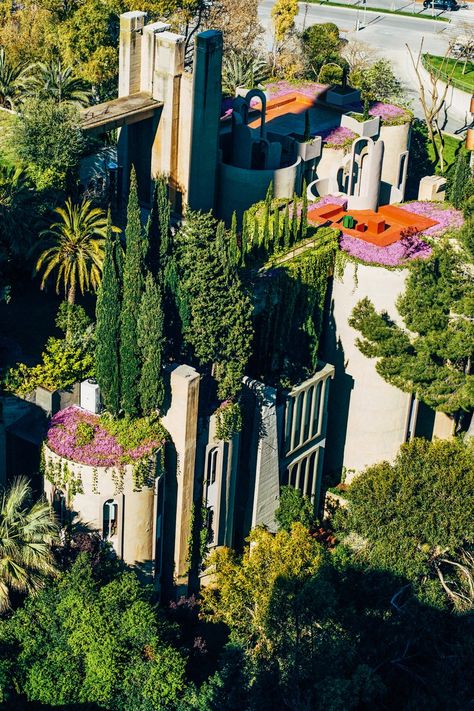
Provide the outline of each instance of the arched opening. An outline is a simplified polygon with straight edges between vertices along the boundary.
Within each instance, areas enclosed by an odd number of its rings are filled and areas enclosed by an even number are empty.
[[[65,494],[62,490],[56,489],[53,496],[53,509],[61,527],[64,527],[67,521],[67,515],[66,498]]]
[[[216,479],[217,471],[218,451],[218,447],[214,447],[210,449],[207,455],[206,472],[206,483],[207,487],[208,487],[215,483]]]

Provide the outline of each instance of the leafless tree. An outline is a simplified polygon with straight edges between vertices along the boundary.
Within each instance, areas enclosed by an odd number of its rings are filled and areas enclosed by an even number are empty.
[[[416,58],[408,44],[406,44],[417,78],[419,96],[426,122],[429,136],[436,157],[439,161],[441,172],[444,172],[444,137],[439,122],[439,116],[445,102],[448,90],[452,84],[455,71],[459,60],[452,57],[452,43],[448,47],[442,61],[438,67],[427,64],[425,68],[429,78],[429,84],[422,73],[423,59],[423,38]],[[453,58],[451,63],[446,60]]]

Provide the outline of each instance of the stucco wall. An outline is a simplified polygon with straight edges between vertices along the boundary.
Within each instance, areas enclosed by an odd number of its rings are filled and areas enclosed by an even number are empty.
[[[341,467],[358,472],[368,465],[384,460],[392,461],[405,438],[410,408],[411,396],[385,382],[375,371],[376,360],[365,357],[356,346],[356,340],[360,334],[348,325],[348,320],[355,305],[366,296],[371,300],[377,310],[386,310],[392,319],[402,324],[395,307],[396,297],[403,292],[407,272],[403,270],[392,271],[377,267],[358,265],[348,262],[342,280],[334,279],[331,306],[331,315],[324,334],[324,357],[335,365],[335,378],[330,389],[330,402],[326,454],[326,468],[330,471],[339,471]],[[351,480],[353,475],[350,471],[346,479]]]
[[[118,492],[113,479],[112,470],[102,467],[96,468],[64,459],[45,446],[45,454],[46,466],[50,462],[66,464],[76,477],[80,477],[83,492],[69,498],[68,508],[77,515],[77,520],[94,530],[103,533],[103,506],[106,501],[112,499],[118,503],[118,531],[111,541],[117,553],[127,564],[137,565],[147,573],[152,573],[154,552],[155,516],[154,486],[145,486],[139,491],[134,491],[133,470],[131,465],[124,466],[123,485]],[[52,502],[56,487],[45,476],[44,491],[49,501]],[[98,474],[94,485],[94,472]],[[61,489],[67,496],[67,490]]]
[[[301,160],[299,157],[295,163],[287,167],[274,170],[255,170],[242,168],[226,164],[222,162],[219,164],[218,183],[218,213],[226,222],[230,222],[234,209],[239,220],[244,211],[257,202],[264,199],[270,183],[273,182],[274,196],[281,198],[291,198],[297,188],[301,164]]]
[[[398,188],[400,160],[400,154],[405,152],[408,148],[410,127],[410,123],[406,123],[399,126],[382,126],[380,130],[380,138],[384,143],[384,157],[382,167],[382,180]]]

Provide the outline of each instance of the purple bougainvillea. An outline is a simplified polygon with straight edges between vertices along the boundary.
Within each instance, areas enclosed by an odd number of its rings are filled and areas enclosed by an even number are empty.
[[[422,234],[428,237],[437,237],[441,235],[449,229],[456,229],[462,226],[464,221],[461,211],[446,206],[438,202],[416,201],[400,205],[404,210],[435,220],[437,224],[425,230]]]
[[[309,98],[314,99],[328,89],[328,85],[312,82],[293,84],[287,81],[281,81],[269,83],[265,87],[265,91],[269,99],[274,99],[289,93],[296,92]]]
[[[102,424],[100,418],[77,407],[73,406],[60,411],[52,418],[47,437],[47,446],[59,455],[70,460],[92,466],[105,467],[123,466],[124,464],[131,463],[151,454],[162,446],[163,442],[153,439],[146,440],[139,445],[129,449],[122,446],[113,435],[108,432]],[[81,446],[77,442],[76,431],[80,422],[89,425],[93,430],[93,435],[90,442]]]
[[[385,121],[389,121],[400,117],[408,113],[406,110],[398,106],[392,104],[377,102],[370,107],[369,111],[369,115],[374,116],[380,116],[381,119]]]

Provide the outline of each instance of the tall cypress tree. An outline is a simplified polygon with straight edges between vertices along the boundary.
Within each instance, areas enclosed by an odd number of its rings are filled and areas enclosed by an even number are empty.
[[[162,408],[165,392],[162,371],[162,367],[164,344],[164,337],[163,333],[164,319],[160,286],[149,271],[145,280],[145,287],[141,299],[137,325],[137,331],[138,343],[140,351],[141,369],[139,384],[139,390],[140,406],[143,414],[149,415],[153,410]]]
[[[303,182],[302,208],[300,223],[300,236],[303,241],[307,235],[308,224],[307,217],[308,209],[308,205],[307,188],[306,179]]]
[[[288,201],[285,208],[283,224],[283,239],[284,249],[288,249],[290,245],[290,229],[289,206]]]
[[[234,210],[232,217],[230,235],[229,252],[229,256],[232,266],[237,266],[239,262],[240,256],[238,243],[237,228],[237,218],[236,213]]]
[[[170,252],[170,223],[171,209],[167,193],[167,185],[165,179],[159,179],[154,185],[152,207],[147,226],[147,235],[148,239],[146,259],[146,266],[153,276],[162,282],[165,278],[166,267]]]
[[[140,356],[137,337],[137,321],[143,289],[145,252],[143,234],[141,223],[135,171],[132,167],[127,214],[126,241],[126,249],[123,276],[123,298],[121,314],[120,343],[121,391],[122,406],[126,414],[132,417],[138,415],[139,411]]]
[[[96,361],[96,375],[101,391],[102,400],[107,410],[115,416],[120,412],[120,382],[119,359],[121,284],[121,249],[120,238],[113,230],[109,210],[102,281],[98,291],[96,307],[96,337],[97,341],[95,357]]]
[[[274,212],[273,225],[273,251],[275,252],[279,250],[280,244],[280,211],[277,206]]]
[[[257,249],[260,242],[260,235],[259,222],[257,217],[255,214],[254,220],[253,231],[252,243],[252,247],[255,251]]]
[[[263,228],[262,241],[266,254],[269,248],[270,238],[270,206],[268,202],[269,201],[265,201],[264,212],[264,221]]]
[[[241,266],[244,267],[245,263],[246,256],[248,249],[248,216],[247,211],[245,211],[242,218],[241,241]]]
[[[449,181],[448,198],[457,209],[462,208],[464,201],[468,195],[468,191],[472,184],[473,177],[470,166],[470,155],[467,151],[462,149],[458,154],[451,180]]]
[[[297,197],[294,193],[292,209],[291,232],[291,241],[293,244],[297,242],[298,238],[298,216],[297,212],[298,208],[297,201]]]

